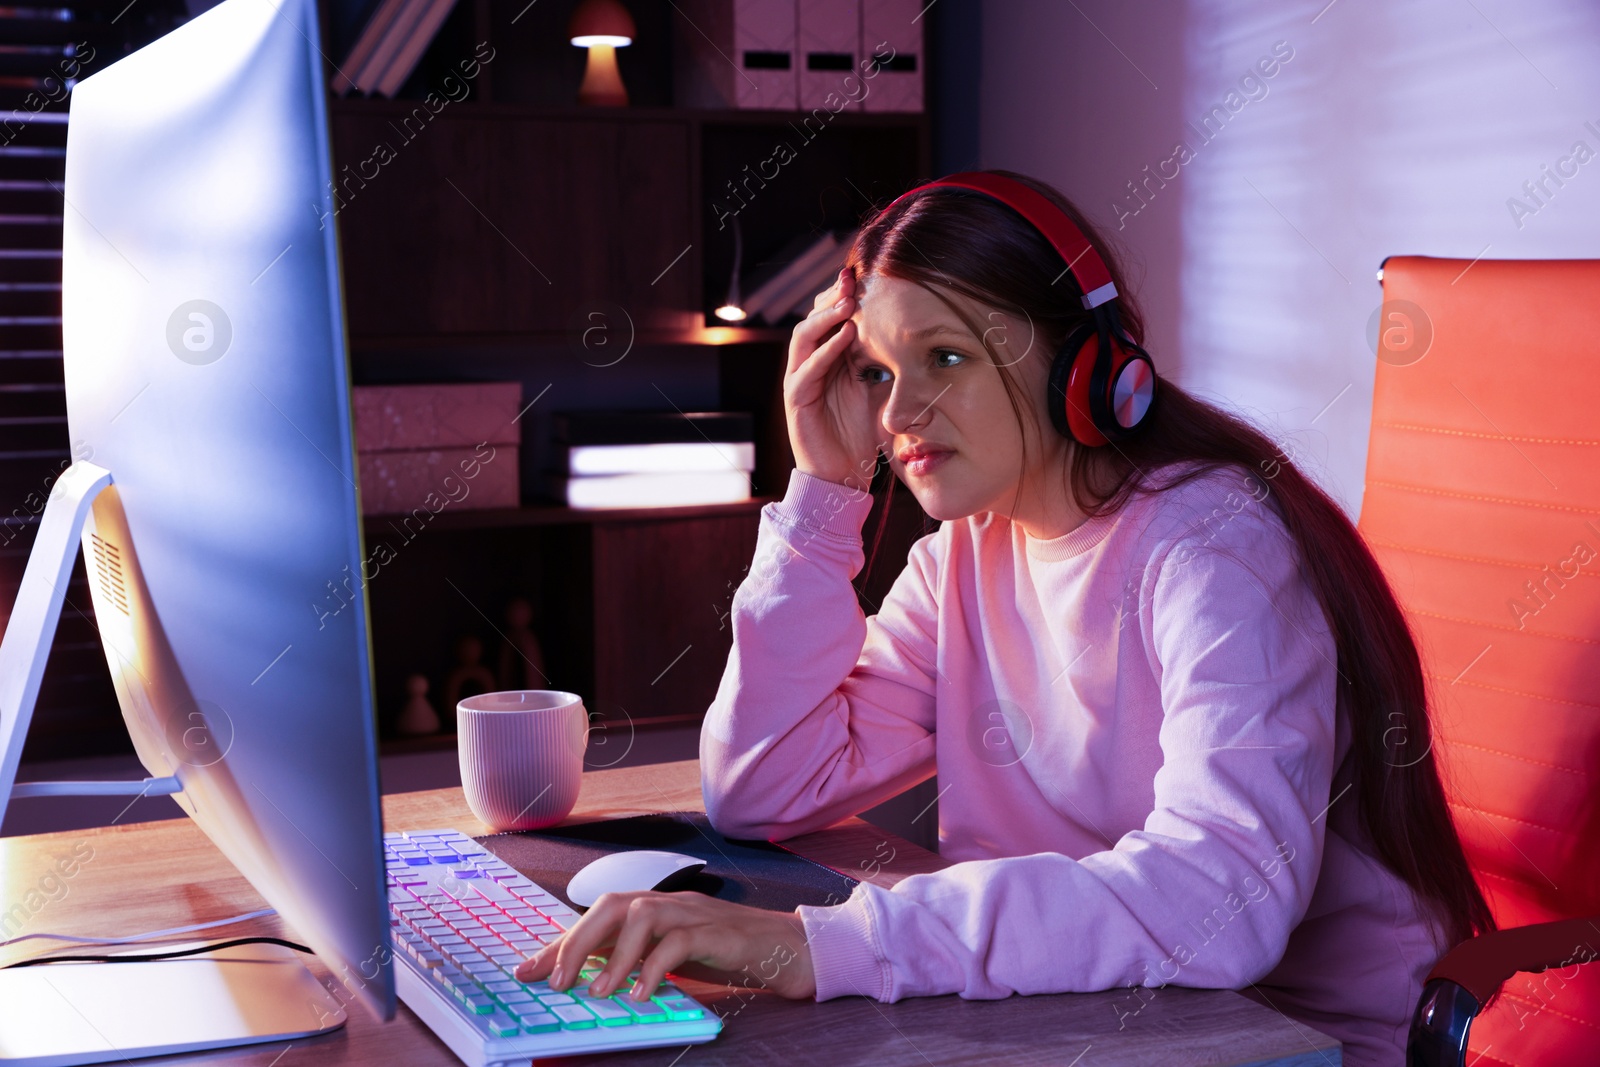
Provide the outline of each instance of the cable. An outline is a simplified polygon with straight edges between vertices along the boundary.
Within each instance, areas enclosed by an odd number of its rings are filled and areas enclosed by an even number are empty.
[[[33,939],[49,939],[89,945],[115,945],[130,944],[230,925],[249,920],[276,914],[275,909],[268,908],[214,921],[121,937],[106,938],[84,937],[44,932],[33,933],[0,942],[0,949]]]
[[[257,936],[241,938],[170,952],[138,955],[102,956],[60,956],[37,958],[14,963],[0,969],[10,969],[65,962],[134,963],[176,958],[205,953],[245,944],[266,943],[279,945],[307,954],[312,954],[313,950],[297,943],[275,937]]]

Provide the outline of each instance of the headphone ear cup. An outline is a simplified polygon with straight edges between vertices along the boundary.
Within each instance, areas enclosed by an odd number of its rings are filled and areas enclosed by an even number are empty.
[[[1099,345],[1096,324],[1091,320],[1075,328],[1065,339],[1052,364],[1049,388],[1049,409],[1056,428],[1064,436],[1086,446],[1093,447],[1108,444],[1108,438],[1096,425],[1090,383]]]
[[[1114,353],[1112,370],[1105,397],[1107,408],[1102,424],[1115,440],[1136,431],[1147,417],[1153,402],[1155,387],[1155,374],[1152,359],[1140,346],[1131,342],[1119,343],[1114,341],[1112,346]]]

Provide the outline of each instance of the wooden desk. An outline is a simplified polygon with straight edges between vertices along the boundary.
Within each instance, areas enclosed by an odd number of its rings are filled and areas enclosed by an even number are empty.
[[[727,1020],[721,1036],[707,1045],[570,1058],[571,1064],[694,1067],[728,1064],[868,1064],[878,1067],[984,1064],[1124,1065],[1190,1063],[1338,1067],[1339,1043],[1233,992],[1168,988],[969,1001],[953,996],[908,999],[892,1005],[852,996],[822,1003],[788,1001],[769,994],[679,978],[680,985]],[[189,820],[181,819],[92,830],[0,839],[1,913],[23,903],[26,921],[12,934],[46,931],[105,936],[202,922],[262,908],[265,903]],[[378,1064],[396,1067],[459,1067],[454,1055],[402,1004],[396,1019],[385,1026],[353,1006],[347,1027],[331,1035],[284,1044],[138,1062],[226,1063],[240,1067],[304,1067]],[[703,810],[696,761],[588,772],[570,823],[670,810]],[[938,856],[857,819],[787,843],[799,852],[860,879],[883,885],[944,865]],[[470,813],[458,788],[384,797],[387,829],[455,828],[476,836],[487,831]],[[57,859],[76,855],[83,863],[69,879],[46,881]],[[0,963],[39,952],[38,941],[0,951]],[[272,918],[255,924],[250,932],[292,935]],[[319,960],[307,961],[321,980],[332,980]]]

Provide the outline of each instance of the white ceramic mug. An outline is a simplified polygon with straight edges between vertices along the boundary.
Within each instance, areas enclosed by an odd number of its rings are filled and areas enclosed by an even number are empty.
[[[457,706],[458,751],[463,788],[469,809],[485,824],[498,831],[533,830],[558,824],[571,811],[579,795],[589,722],[580,696],[565,691],[521,690],[481,694],[460,701]]]

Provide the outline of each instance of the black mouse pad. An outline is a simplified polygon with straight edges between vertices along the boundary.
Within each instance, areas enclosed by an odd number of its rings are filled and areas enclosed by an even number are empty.
[[[684,883],[682,889],[697,891],[725,900],[771,910],[792,911],[798,904],[826,906],[845,902],[858,882],[771,843],[728,840],[711,827],[705,814],[696,812],[669,812],[534,831],[501,833],[474,839],[507,864],[571,905],[565,893],[572,877],[587,864],[603,856],[624,850],[655,849],[685,854],[706,861],[706,868]]]

